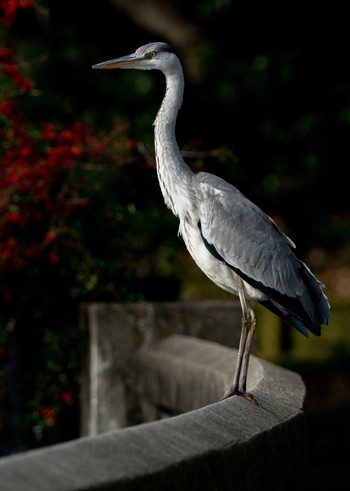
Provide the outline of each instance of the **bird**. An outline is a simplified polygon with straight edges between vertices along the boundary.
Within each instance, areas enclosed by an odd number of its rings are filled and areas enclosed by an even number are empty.
[[[160,187],[166,206],[179,218],[179,231],[190,254],[197,265],[217,286],[238,297],[242,312],[241,330],[236,365],[232,382],[224,394],[223,399],[237,395],[254,402],[255,398],[247,389],[247,378],[250,355],[257,322],[256,315],[251,304],[257,301],[302,334],[308,336],[308,331],[320,337],[322,326],[330,323],[330,305],[323,291],[325,287],[313,274],[305,263],[298,259],[294,251],[296,247],[292,240],[282,231],[272,219],[235,187],[218,176],[205,172],[193,172],[182,157],[175,135],[177,116],[182,104],[185,84],[182,65],[172,46],[164,42],[151,42],[138,48],[134,53],[93,65],[93,69],[115,69],[159,70],[165,75],[166,91],[154,122],[154,136],[156,167]]]

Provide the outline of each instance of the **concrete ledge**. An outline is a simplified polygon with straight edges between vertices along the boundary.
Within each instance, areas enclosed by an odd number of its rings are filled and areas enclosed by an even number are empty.
[[[81,398],[82,416],[82,435],[94,436],[100,433],[126,427],[141,422],[132,395],[134,383],[129,369],[136,350],[147,350],[159,340],[174,334],[184,334],[216,342],[234,348],[238,347],[241,327],[241,309],[238,301],[199,301],[197,302],[161,302],[115,303],[96,303],[81,306],[81,325],[85,340]]]
[[[92,437],[86,437],[67,443],[11,457],[0,459],[1,491],[41,491],[110,490],[195,491],[260,490],[300,490],[304,464],[304,430],[302,408],[305,392],[304,386],[299,376],[294,373],[254,358],[251,363],[249,385],[259,405],[255,405],[240,397],[234,397],[170,418]],[[143,374],[137,385],[141,397],[153,404],[166,407],[171,410],[181,411],[189,407],[191,398],[182,394],[193,392],[194,407],[209,401],[195,397],[194,380],[212,381],[209,399],[220,393],[232,376],[234,350],[184,336],[171,336],[145,351],[138,354],[135,360],[135,374]],[[162,366],[166,372],[162,376]]]
[[[155,406],[160,406],[164,411],[168,408],[170,414],[187,412],[219,401],[231,384],[236,363],[237,351],[213,342],[205,341],[190,336],[174,335],[159,341],[147,349],[140,350],[134,357],[133,361],[134,375],[138,397]],[[291,406],[302,409],[305,392],[300,376],[294,373],[255,357],[251,355],[247,384],[248,389],[255,397],[264,399],[268,395],[275,404]],[[143,421],[151,420],[160,418],[152,416],[143,415]]]

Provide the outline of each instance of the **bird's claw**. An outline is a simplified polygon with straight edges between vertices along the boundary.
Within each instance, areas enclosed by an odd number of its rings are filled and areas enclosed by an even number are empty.
[[[259,405],[252,394],[245,391],[241,391],[237,389],[234,390],[230,389],[229,391],[225,393],[225,395],[220,399],[223,400],[224,400],[232,396],[238,396],[242,397],[251,402],[255,404],[255,405]]]

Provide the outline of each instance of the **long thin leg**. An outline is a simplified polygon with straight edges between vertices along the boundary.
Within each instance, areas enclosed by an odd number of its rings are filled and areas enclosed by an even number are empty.
[[[247,303],[249,312],[248,317],[249,315],[249,324],[247,338],[243,357],[241,370],[239,384],[239,392],[243,394],[248,398],[253,397],[246,393],[246,384],[250,357],[252,344],[256,327],[256,316],[248,301]]]
[[[241,376],[241,372],[243,357],[244,356],[247,337],[248,332],[246,320],[243,315],[242,322],[241,333],[239,347],[237,357],[236,366],[234,375],[233,382],[228,391],[225,393],[224,398],[230,397],[230,396],[239,394],[239,383]]]
[[[245,395],[245,390],[241,391],[242,381],[244,388],[246,385],[243,379],[246,379],[247,374],[250,350],[252,340],[250,335],[252,319],[251,315],[252,311],[255,321],[255,315],[246,299],[245,299],[242,280],[240,283],[240,288],[238,292],[242,310],[242,323],[240,340],[235,371],[232,385],[222,398],[227,398],[233,395]],[[248,355],[247,352],[247,346],[248,348]]]

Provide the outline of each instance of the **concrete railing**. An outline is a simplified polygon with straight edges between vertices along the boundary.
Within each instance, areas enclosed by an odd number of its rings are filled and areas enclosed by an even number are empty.
[[[63,491],[111,489],[116,490],[194,490],[299,490],[305,462],[304,429],[302,407],[305,394],[304,385],[297,374],[252,357],[247,384],[258,404],[254,404],[238,396],[217,402],[230,382],[233,372],[236,351],[212,341],[206,341],[186,335],[172,334],[144,343],[135,343],[142,347],[118,362],[114,370],[109,363],[102,364],[103,351],[98,346],[98,338],[108,345],[103,329],[99,331],[98,319],[104,317],[102,305],[85,308],[85,319],[91,319],[91,309],[95,324],[87,328],[97,331],[88,338],[97,345],[91,347],[87,360],[93,355],[94,370],[100,368],[100,375],[116,376],[117,392],[122,395],[122,410],[115,408],[117,424],[123,413],[146,421],[171,414],[178,415],[157,421],[86,437],[70,442],[6,458],[0,459],[0,489],[4,491]],[[84,392],[95,396],[95,410],[85,410],[85,416],[98,415],[101,419],[103,402],[99,397],[98,382],[87,377],[91,371],[85,371],[85,384],[97,384]],[[126,360],[130,368],[125,387],[118,386],[122,379],[120,370]],[[108,306],[110,320],[122,306]],[[85,423],[85,428],[97,429],[101,420]],[[113,351],[113,341],[108,347]],[[170,311],[177,305],[169,305]],[[108,407],[107,416],[112,413]],[[110,400],[116,400],[115,394]]]
[[[114,304],[90,304],[82,307],[81,320],[82,328],[85,334],[84,362],[82,382],[82,434],[92,436],[103,432],[126,427],[143,421],[139,411],[137,394],[134,394],[134,374],[131,368],[135,353],[147,351],[157,341],[173,334],[183,334],[216,342],[232,348],[238,347],[241,324],[241,310],[238,302],[218,301],[207,301],[203,302],[178,302]],[[209,401],[212,402],[218,399],[218,393]],[[232,360],[230,369],[233,373],[234,366]]]

